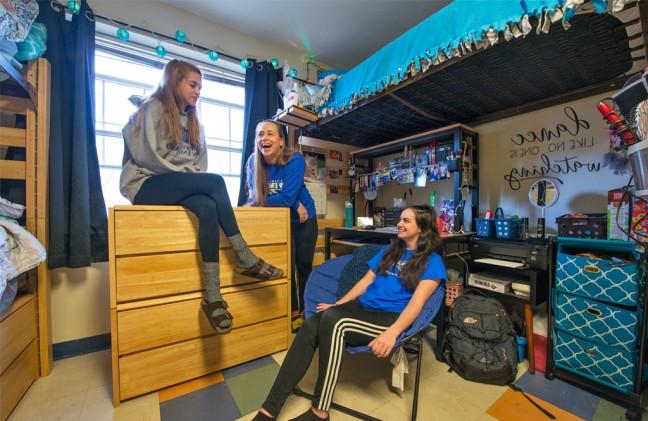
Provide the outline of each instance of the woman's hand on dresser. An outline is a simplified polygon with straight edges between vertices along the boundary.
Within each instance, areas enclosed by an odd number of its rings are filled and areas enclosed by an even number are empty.
[[[308,212],[304,205],[300,203],[299,208],[298,206],[297,212],[299,216],[299,222],[302,223],[306,222],[308,219]]]

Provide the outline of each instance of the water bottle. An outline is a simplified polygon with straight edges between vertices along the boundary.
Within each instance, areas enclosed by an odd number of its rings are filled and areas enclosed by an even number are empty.
[[[346,200],[345,205],[345,220],[344,227],[347,228],[351,228],[353,225],[353,206],[351,202]]]

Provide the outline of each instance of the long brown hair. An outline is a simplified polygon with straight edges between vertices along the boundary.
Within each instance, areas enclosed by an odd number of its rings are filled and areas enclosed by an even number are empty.
[[[258,144],[257,140],[259,131],[264,124],[270,123],[275,125],[278,135],[283,141],[283,146],[279,157],[276,163],[279,166],[284,166],[289,162],[294,152],[291,146],[287,142],[281,127],[276,121],[269,119],[265,119],[258,123],[255,130],[255,138],[254,142],[255,146],[254,159],[254,188],[249,193],[249,199],[250,203],[256,206],[265,206],[267,202],[268,189],[267,170],[265,161]]]
[[[435,252],[440,253],[442,245],[436,222],[436,214],[434,208],[427,205],[408,206],[414,213],[416,223],[421,231],[419,235],[415,252],[400,271],[400,278],[407,289],[414,290],[417,286],[420,280],[421,275],[426,266],[427,261],[430,255]],[[385,274],[390,268],[394,267],[406,250],[406,244],[404,240],[398,238],[393,241],[385,252],[378,268],[378,273]]]
[[[183,101],[178,91],[181,84],[193,71],[202,77],[202,73],[198,67],[190,63],[181,60],[173,59],[164,66],[162,77],[155,91],[146,99],[142,102],[135,116],[135,128],[136,132],[140,130],[144,113],[143,111],[149,104],[155,100],[159,101],[161,105],[161,135],[179,144],[184,140],[180,117],[181,112],[186,112],[188,136],[190,144],[193,149],[200,149],[200,125],[196,107],[188,107],[184,110],[181,109]]]

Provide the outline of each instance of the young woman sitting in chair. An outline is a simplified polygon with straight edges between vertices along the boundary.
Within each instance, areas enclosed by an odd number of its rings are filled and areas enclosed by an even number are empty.
[[[398,238],[389,246],[383,247],[369,262],[370,269],[349,292],[333,304],[318,303],[316,315],[306,320],[293,341],[266,400],[253,420],[270,420],[277,417],[285,401],[308,370],[315,351],[319,346],[319,370],[311,409],[293,420],[301,421],[329,419],[328,412],[331,404],[345,345],[368,345],[377,357],[388,357],[392,351],[399,335],[415,321],[424,305],[438,287],[445,283],[446,271],[440,254],[442,245],[436,224],[436,215],[434,209],[428,206],[412,206],[402,211],[398,225]]]

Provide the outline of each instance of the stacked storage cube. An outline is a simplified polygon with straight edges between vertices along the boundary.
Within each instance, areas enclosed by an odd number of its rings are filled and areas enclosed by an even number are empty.
[[[634,250],[635,244],[629,242],[571,238],[559,238],[556,266],[553,305],[555,320],[553,331],[553,354],[556,366],[624,392],[633,391],[640,358],[638,354],[639,345],[637,340],[641,330],[641,312],[640,291],[644,282]],[[593,258],[586,254],[599,253],[605,258]]]

